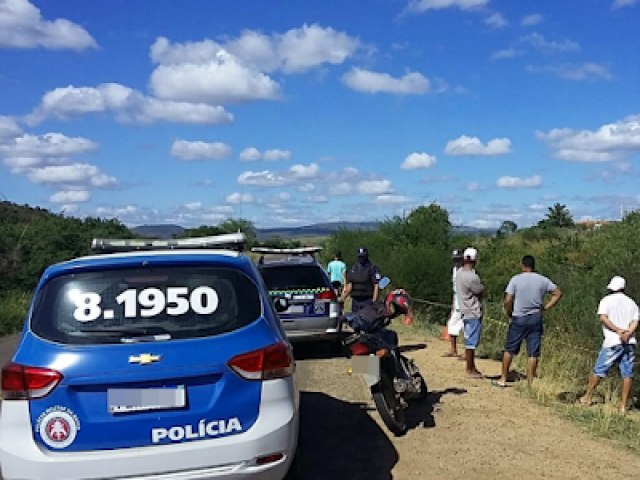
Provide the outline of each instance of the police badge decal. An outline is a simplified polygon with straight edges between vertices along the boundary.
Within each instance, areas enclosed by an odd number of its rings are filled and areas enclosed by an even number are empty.
[[[80,423],[76,414],[68,408],[61,406],[55,406],[47,409],[40,415],[37,421],[36,429],[44,443],[52,448],[59,449],[65,448],[72,444],[76,437],[77,432],[80,428]]]

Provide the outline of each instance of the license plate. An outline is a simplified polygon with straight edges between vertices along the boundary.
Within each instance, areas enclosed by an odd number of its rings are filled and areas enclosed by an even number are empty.
[[[363,355],[359,356],[351,356],[352,372],[356,374],[369,375],[379,375],[380,367],[380,359],[374,355]]]
[[[351,369],[352,373],[362,375],[367,385],[370,386],[374,385],[380,381],[380,359],[374,355],[366,355],[362,356],[351,356]]]
[[[305,311],[304,305],[291,305],[284,313],[290,314],[297,313],[304,313]]]
[[[109,413],[120,413],[183,408],[186,406],[186,391],[183,385],[178,387],[166,388],[130,389],[107,389]]]

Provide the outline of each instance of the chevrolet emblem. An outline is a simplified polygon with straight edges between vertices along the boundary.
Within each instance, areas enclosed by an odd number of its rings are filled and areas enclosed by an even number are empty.
[[[154,355],[147,353],[145,353],[138,356],[129,356],[129,363],[137,363],[141,365],[147,365],[161,360],[161,355]]]

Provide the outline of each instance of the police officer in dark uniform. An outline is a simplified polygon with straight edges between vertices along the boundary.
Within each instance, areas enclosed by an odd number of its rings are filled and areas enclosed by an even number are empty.
[[[378,299],[379,288],[378,283],[381,278],[379,270],[369,259],[367,247],[360,247],[357,252],[357,261],[348,272],[346,276],[347,283],[341,297],[342,303],[350,294],[352,299],[352,312],[358,312],[361,308],[374,302]]]

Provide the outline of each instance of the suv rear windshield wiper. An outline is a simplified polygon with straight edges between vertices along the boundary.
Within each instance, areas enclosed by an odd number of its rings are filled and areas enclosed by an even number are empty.
[[[155,326],[149,326],[147,327],[138,327],[94,328],[79,329],[75,332],[85,334],[88,336],[94,335],[98,337],[113,337],[120,338],[121,342],[125,343],[148,342],[167,340],[172,339],[170,332],[163,327]]]

